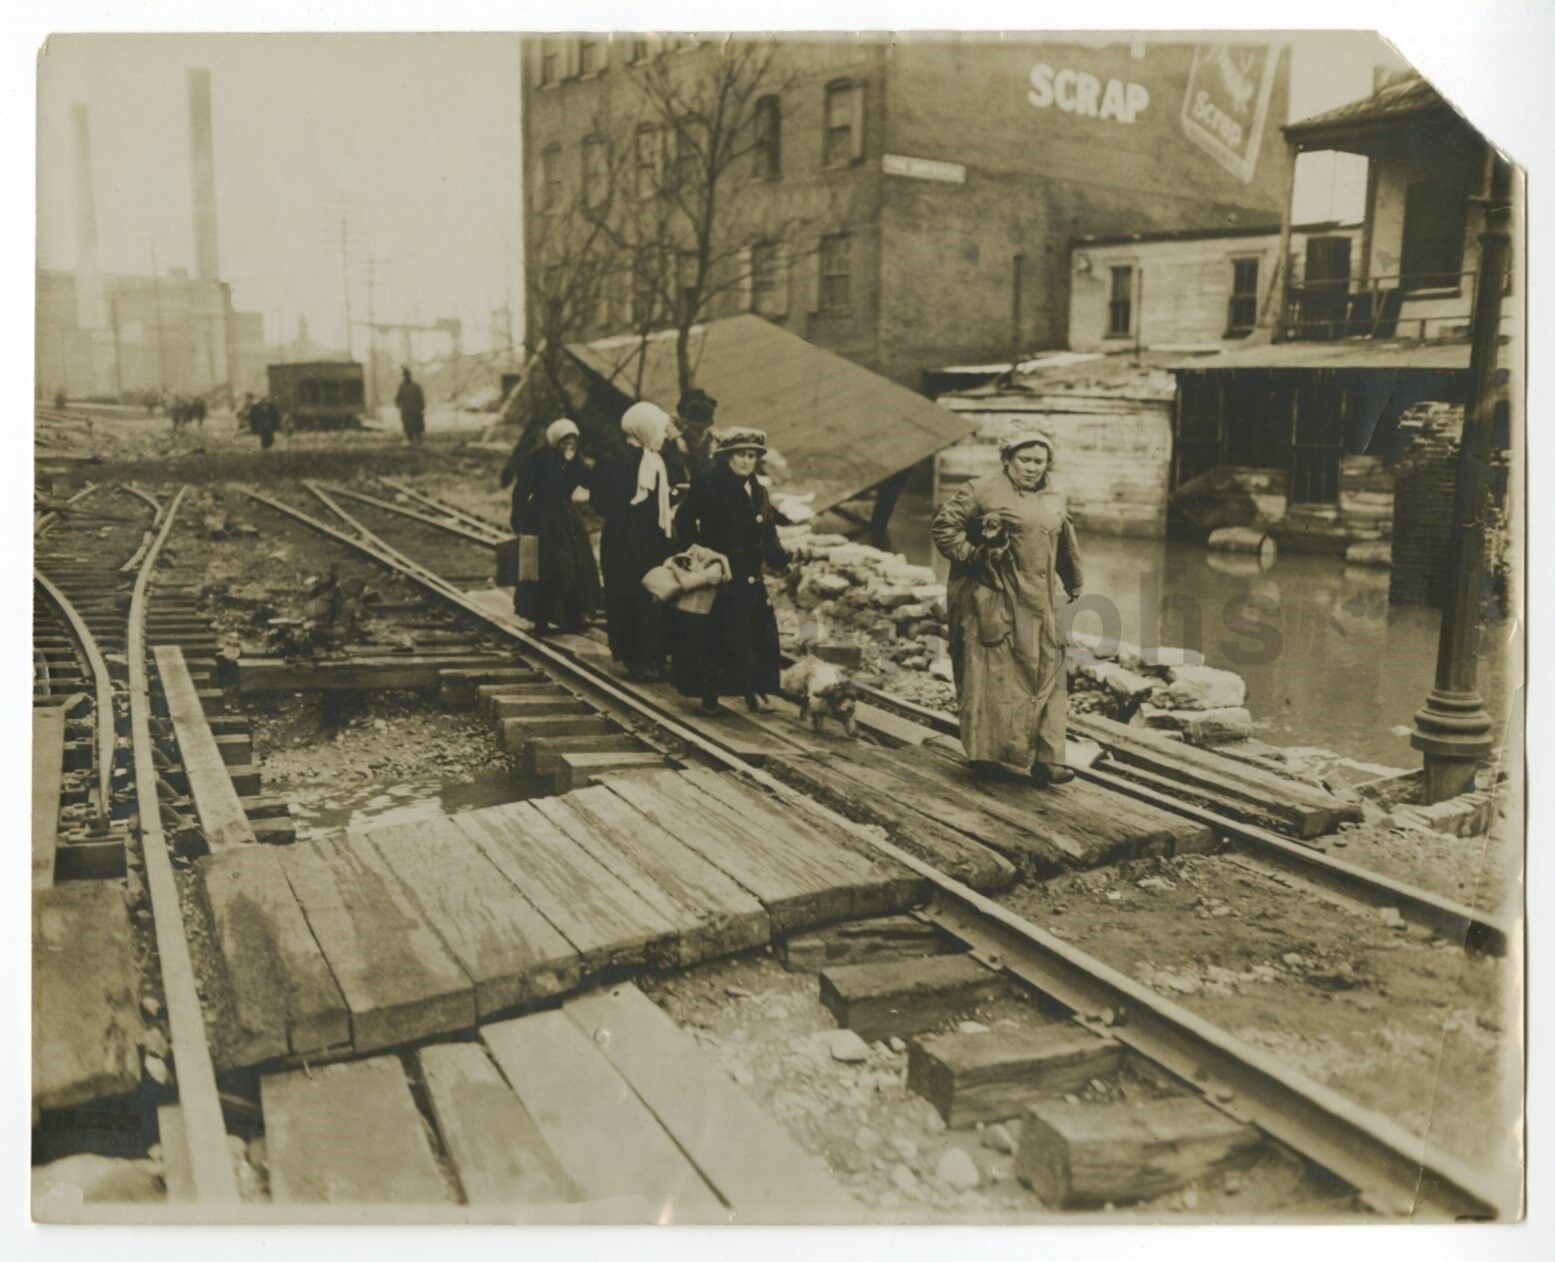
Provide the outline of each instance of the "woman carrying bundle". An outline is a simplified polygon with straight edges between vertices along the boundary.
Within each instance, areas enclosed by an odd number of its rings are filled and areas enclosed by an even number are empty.
[[[752,711],[768,708],[762,698],[779,690],[780,652],[776,621],[763,578],[763,566],[781,572],[789,560],[777,537],[775,516],[767,491],[756,476],[757,465],[768,449],[764,431],[739,427],[725,432],[718,442],[711,470],[695,480],[676,517],[676,535],[682,546],[698,544],[724,556],[729,563],[731,579],[719,589],[707,615],[676,614],[675,686],[685,695],[701,698],[703,713],[717,712],[719,696],[741,696]]]
[[[579,429],[573,421],[562,417],[545,430],[545,446],[521,455],[516,448],[502,472],[501,486],[513,485],[511,523],[514,534],[538,537],[538,579],[519,582],[515,588],[515,612],[534,621],[534,634],[545,635],[553,625],[570,632],[580,631],[591,618],[599,598],[599,578],[585,522],[574,502],[574,491],[589,484],[590,475],[579,452]]]
[[[1002,469],[964,485],[938,512],[931,527],[937,549],[952,562],[948,586],[950,653],[960,705],[961,740],[975,772],[994,776],[1001,765],[1026,770],[1039,786],[1072,780],[1075,772],[1064,764],[1067,703],[1065,664],[1057,617],[1059,583],[1073,600],[1080,595],[1082,576],[1079,550],[1064,495],[1049,482],[1055,447],[1052,435],[1028,422],[1013,422],[1000,441]]]
[[[663,562],[672,550],[673,523],[669,478],[661,452],[669,426],[669,415],[652,403],[640,402],[627,409],[621,422],[624,444],[599,461],[594,472],[590,502],[603,521],[600,551],[609,644],[614,659],[626,667],[629,679],[644,680],[661,671],[667,647],[665,611],[642,585],[643,575]]]

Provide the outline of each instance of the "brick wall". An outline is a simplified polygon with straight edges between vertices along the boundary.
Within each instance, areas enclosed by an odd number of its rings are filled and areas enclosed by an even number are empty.
[[[1462,406],[1424,402],[1407,410],[1400,419],[1400,432],[1409,445],[1395,468],[1395,492],[1390,600],[1395,605],[1440,606],[1443,598],[1455,489],[1457,448],[1464,415]]]

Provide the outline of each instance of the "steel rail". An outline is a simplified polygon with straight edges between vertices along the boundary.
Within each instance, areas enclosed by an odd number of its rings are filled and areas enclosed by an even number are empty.
[[[458,506],[447,503],[424,493],[395,478],[380,476],[378,480],[391,489],[412,499],[427,507],[462,520],[472,527],[491,532],[500,540],[506,536],[502,528]]]
[[[121,489],[144,500],[154,510],[150,527],[144,532],[141,543],[134,553],[120,568],[120,573],[128,573],[138,568],[141,559],[150,546],[162,517],[165,505],[155,497],[128,483],[118,483]]]
[[[98,791],[98,810],[105,819],[111,815],[111,778],[117,738],[112,682],[106,664],[92,632],[65,593],[39,570],[34,569],[34,580],[64,616],[81,649],[93,678],[93,690],[96,712],[94,717],[97,753]]]
[[[178,1086],[179,1104],[197,1202],[237,1204],[239,1196],[177,888],[166,838],[161,826],[150,723],[151,709],[146,659],[145,612],[147,585],[187,489],[181,487],[166,507],[160,527],[139,568],[133,590],[127,627],[127,652],[137,814]]]
[[[59,509],[51,509],[39,516],[35,521],[34,530],[35,536],[45,533],[62,518],[63,512]],[[82,490],[71,496],[65,502],[66,508],[74,505],[92,494],[99,489],[100,484],[94,483],[88,483]]]
[[[333,486],[330,493],[361,502],[452,533],[459,537],[484,546],[494,546],[504,538],[492,530],[482,533],[458,521],[439,520],[431,516],[345,487]]]
[[[1382,1212],[1424,1220],[1495,1219],[1509,1214],[1475,1172],[1452,1157],[1430,1151],[1426,1142],[1387,1117],[1365,1109],[1022,918],[889,841],[879,829],[861,825],[809,797],[640,698],[629,696],[596,670],[523,632],[513,617],[484,610],[423,566],[391,560],[392,548],[351,537],[279,501],[247,489],[248,495],[390,564],[575,675],[592,674],[591,686],[642,712],[658,713],[657,723],[690,747],[801,810],[847,832],[925,879],[935,890],[930,916],[1017,981],[1048,996],[1094,1026],[1104,1016],[1106,1032],[1208,1096],[1209,1102],[1286,1144],[1349,1183]]]

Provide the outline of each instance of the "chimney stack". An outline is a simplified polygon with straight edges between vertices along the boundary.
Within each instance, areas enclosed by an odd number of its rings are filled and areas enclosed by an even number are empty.
[[[75,262],[78,328],[99,329],[106,326],[98,249],[88,112],[85,104],[77,103],[72,106],[72,140],[74,163],[74,198]]]
[[[196,276],[203,281],[219,280],[213,141],[209,70],[192,68],[189,72],[189,114]]]

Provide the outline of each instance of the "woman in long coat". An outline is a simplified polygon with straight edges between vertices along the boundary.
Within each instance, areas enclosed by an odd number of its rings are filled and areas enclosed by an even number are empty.
[[[625,444],[599,461],[594,471],[590,502],[603,520],[600,551],[609,644],[614,659],[626,667],[630,679],[642,680],[661,670],[667,649],[666,612],[641,584],[645,573],[665,560],[672,550],[673,528],[669,478],[661,452],[669,426],[669,416],[653,403],[639,402],[626,411],[621,422]]]
[[[521,455],[516,448],[502,472],[501,485],[513,484],[511,525],[515,534],[538,536],[539,579],[515,585],[515,612],[533,620],[535,634],[544,634],[554,625],[566,631],[579,631],[591,618],[599,598],[599,578],[587,530],[573,497],[577,488],[588,485],[590,476],[579,453],[579,429],[573,421],[563,418],[552,423],[545,432],[546,446]]]
[[[776,621],[763,578],[764,566],[780,572],[790,561],[778,539],[774,512],[766,489],[756,477],[756,466],[767,449],[764,431],[742,428],[727,430],[719,440],[712,469],[694,481],[676,517],[677,538],[682,547],[697,543],[728,558],[731,580],[719,588],[708,615],[677,613],[674,683],[684,695],[701,697],[704,712],[717,712],[719,696],[742,696],[750,710],[767,709],[764,697],[779,690],[780,648]]]
[[[932,529],[936,548],[952,562],[948,590],[950,652],[959,700],[962,744],[975,772],[994,775],[1000,765],[1027,769],[1038,785],[1065,783],[1075,775],[1064,763],[1067,699],[1066,674],[1057,618],[1059,584],[1073,600],[1081,594],[1082,572],[1078,545],[1064,495],[1049,482],[1055,444],[1048,432],[1021,422],[1008,429],[1000,445],[1002,469],[965,485],[936,515]]]

